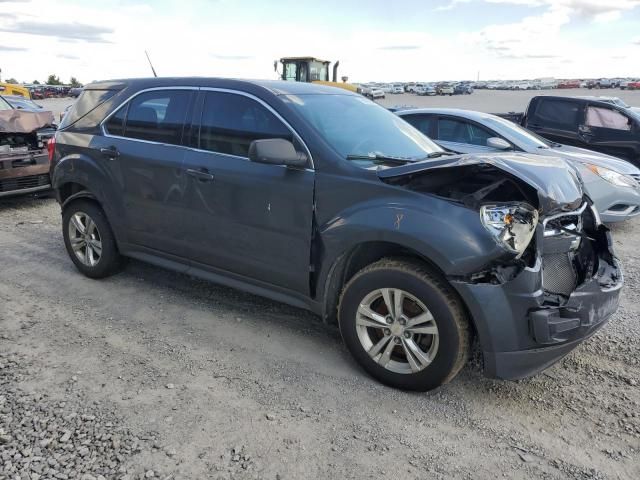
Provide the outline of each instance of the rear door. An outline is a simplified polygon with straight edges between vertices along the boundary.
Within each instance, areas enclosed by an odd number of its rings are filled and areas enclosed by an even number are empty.
[[[614,107],[608,107],[601,104],[588,104],[584,124],[580,127],[586,140],[587,148],[628,160],[635,160],[635,152],[638,146],[640,134],[638,127],[633,118]]]
[[[576,101],[549,96],[547,97],[540,97],[533,101],[529,108],[527,115],[526,128],[531,130],[548,139],[559,143],[577,146],[584,146],[586,142],[585,138],[581,134],[579,126],[583,124],[584,116],[584,103],[580,101]]]
[[[314,172],[311,167],[304,169],[293,169],[282,166],[261,164],[248,161],[249,144],[254,140],[269,138],[284,138],[293,141],[297,148],[306,150],[291,129],[271,108],[255,97],[240,92],[213,90],[201,91],[195,116],[197,120],[192,129],[191,142],[192,149],[186,154],[184,166],[187,174],[186,197],[188,213],[184,217],[185,231],[190,240],[189,258],[200,268],[220,270],[306,294],[309,292],[309,272],[314,194]]]
[[[116,186],[123,217],[120,221],[124,223],[129,243],[172,255],[183,256],[185,252],[182,224],[184,213],[184,178],[182,166],[186,149],[182,145],[185,122],[193,104],[197,89],[168,88],[164,89],[155,89],[138,94],[107,118],[103,125],[105,132],[104,137],[97,137],[93,147],[102,158],[110,173],[112,184]]]

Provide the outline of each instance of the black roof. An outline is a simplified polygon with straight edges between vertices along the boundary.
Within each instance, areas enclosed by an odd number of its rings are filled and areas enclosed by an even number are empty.
[[[357,95],[345,89],[318,84],[277,80],[253,80],[222,78],[202,77],[152,77],[148,78],[116,79],[94,82],[86,86],[85,89],[122,89],[127,87],[142,89],[158,87],[183,86],[226,88],[245,90],[253,90],[257,87],[261,87],[276,95],[328,94]]]

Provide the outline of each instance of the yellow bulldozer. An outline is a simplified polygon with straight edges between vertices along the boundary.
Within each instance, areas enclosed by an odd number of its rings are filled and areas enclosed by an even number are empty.
[[[334,62],[332,73],[332,80],[329,79],[330,62],[325,60],[321,60],[314,57],[284,57],[279,60],[274,62],[274,70],[279,74],[280,80],[315,83],[344,89],[358,93],[358,87],[347,83],[348,77],[344,76],[341,78],[342,82],[337,81],[339,61]],[[282,64],[282,71],[278,72],[278,63]]]
[[[29,89],[23,86],[14,84],[0,82],[0,95],[15,95],[22,96],[28,99],[32,98],[31,97]]]

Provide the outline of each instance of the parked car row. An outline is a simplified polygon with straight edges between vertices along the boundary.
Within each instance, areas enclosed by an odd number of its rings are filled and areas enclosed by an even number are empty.
[[[462,369],[477,339],[486,376],[513,379],[530,376],[552,365],[605,325],[617,308],[624,280],[609,235],[575,166],[555,155],[530,154],[516,135],[507,153],[496,126],[492,132],[439,117],[401,120],[393,112],[352,92],[309,83],[195,78],[125,79],[89,85],[66,116],[49,148],[53,186],[62,211],[62,237],[69,257],[79,271],[90,278],[108,277],[121,267],[123,257],[131,257],[305,308],[339,325],[344,342],[356,361],[374,378],[397,389],[430,390],[450,381]],[[443,142],[448,139],[482,142],[500,151],[461,155],[442,148],[421,131]]]

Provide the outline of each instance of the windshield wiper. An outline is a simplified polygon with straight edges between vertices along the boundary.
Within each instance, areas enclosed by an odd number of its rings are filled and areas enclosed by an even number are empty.
[[[382,154],[368,155],[351,154],[346,156],[346,160],[367,160],[375,162],[381,162],[403,164],[410,163],[415,161],[415,159],[404,157],[391,156]]]
[[[425,157],[425,159],[429,159],[441,157],[441,156],[456,155],[456,153],[444,151],[437,151],[429,154]]]

